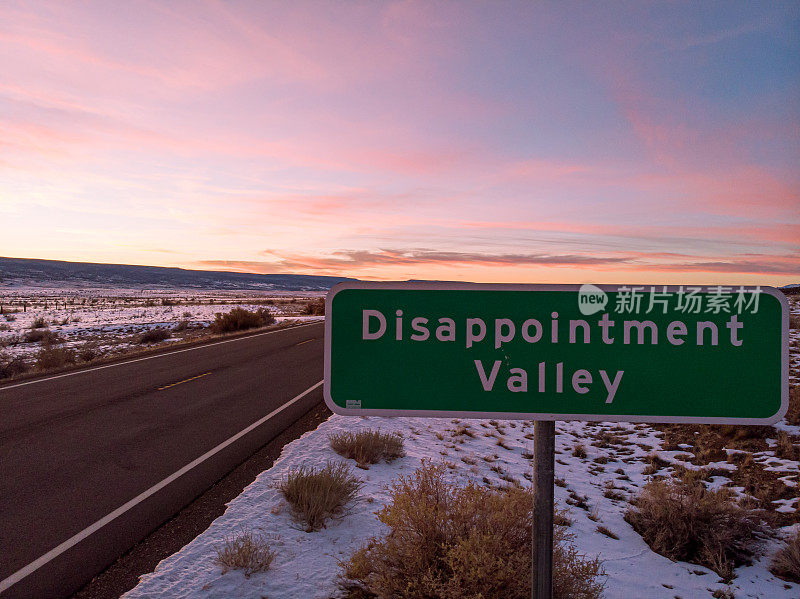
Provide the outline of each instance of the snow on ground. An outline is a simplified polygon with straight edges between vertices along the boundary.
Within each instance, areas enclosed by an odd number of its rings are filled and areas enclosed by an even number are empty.
[[[153,573],[143,576],[138,586],[124,595],[125,599],[187,598],[324,599],[338,596],[336,581],[339,560],[345,560],[369,537],[387,532],[373,514],[389,501],[387,485],[399,475],[412,473],[425,458],[448,466],[448,476],[455,481],[475,480],[481,484],[505,485],[515,480],[527,486],[531,474],[532,422],[399,418],[355,418],[335,415],[318,427],[285,447],[279,460],[252,483],[206,531],[177,553],[162,561]],[[674,562],[651,551],[638,534],[622,519],[630,498],[646,483],[647,456],[661,448],[661,434],[648,425],[636,424],[558,422],[555,495],[557,507],[568,510],[577,549],[590,556],[601,555],[608,577],[605,598],[680,598],[711,597],[714,591],[729,589],[713,571],[693,564]],[[353,471],[365,481],[358,498],[341,518],[330,521],[324,530],[308,533],[299,528],[275,485],[293,468],[302,465],[320,466],[328,460],[344,461],[329,447],[329,434],[366,428],[403,434],[406,456],[390,464],[382,463]],[[216,551],[232,534],[249,529],[269,539],[277,555],[270,570],[247,578],[239,571],[225,572],[215,563]],[[737,598],[798,599],[800,586],[779,580],[767,571],[770,556],[779,547],[779,540],[764,541],[761,556],[750,566],[739,568],[730,588]],[[620,538],[616,540],[600,533],[597,526],[605,526]],[[459,426],[468,426],[474,437],[458,433]],[[574,450],[578,444],[584,448],[587,457]],[[659,452],[666,459],[673,452]]]
[[[288,319],[307,319],[297,314],[302,305],[299,299],[320,295],[310,292],[293,294],[287,293],[241,292],[159,291],[116,289],[85,289],[73,290],[16,288],[12,291],[4,290],[0,297],[0,305],[4,309],[0,317],[0,353],[10,358],[19,357],[33,360],[42,346],[38,343],[29,343],[24,340],[36,318],[43,318],[49,330],[64,339],[63,347],[77,349],[91,343],[100,354],[125,352],[138,347],[138,337],[147,330],[159,327],[174,330],[173,337],[164,342],[169,343],[181,340],[186,337],[195,338],[213,321],[216,313],[227,312],[236,307],[252,310],[266,308],[280,321]],[[183,330],[175,331],[180,323]]]

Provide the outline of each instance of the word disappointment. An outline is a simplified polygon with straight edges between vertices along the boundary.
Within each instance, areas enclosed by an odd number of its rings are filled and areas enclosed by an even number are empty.
[[[406,331],[406,322],[402,310],[397,310],[394,316],[394,339],[398,341],[410,340],[419,342],[433,340],[441,342],[457,342],[462,339],[467,349],[478,343],[493,342],[496,349],[519,338],[530,344],[538,343],[546,333],[548,341],[554,344],[566,341],[571,344],[579,343],[590,344],[593,338],[599,337],[603,344],[647,344],[656,345],[664,341],[672,345],[679,346],[687,342],[701,346],[707,343],[716,347],[720,342],[721,333],[716,323],[711,321],[698,321],[690,337],[687,323],[678,320],[670,322],[661,333],[657,324],[650,320],[623,320],[619,324],[606,313],[595,323],[595,328],[585,319],[570,319],[566,325],[559,324],[558,312],[551,312],[549,323],[543,324],[541,320],[532,318],[516,323],[510,318],[496,318],[492,323],[480,318],[466,318],[459,328],[454,319],[446,317],[437,318],[434,324],[427,317],[415,317],[410,319],[410,331]],[[364,309],[362,313],[362,340],[378,340],[386,334],[388,327],[387,317],[381,311]],[[744,324],[733,314],[725,325],[729,332],[729,344],[737,347],[743,345],[739,335]],[[486,337],[491,328],[494,334]]]

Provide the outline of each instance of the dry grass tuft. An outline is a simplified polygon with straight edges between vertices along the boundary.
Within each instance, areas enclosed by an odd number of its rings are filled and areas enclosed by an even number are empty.
[[[613,488],[609,488],[604,491],[604,497],[613,500],[624,500],[627,496],[622,492]]]
[[[70,348],[57,347],[46,343],[39,351],[36,358],[36,369],[45,370],[57,368],[76,363],[76,356],[74,351]]]
[[[248,529],[236,536],[225,539],[223,546],[217,550],[217,563],[223,567],[223,574],[232,569],[243,570],[245,577],[249,578],[253,573],[268,571],[275,555],[263,538]]]
[[[97,343],[87,343],[79,350],[77,354],[81,361],[85,362],[89,362],[99,357],[100,357],[101,353],[96,344]]]
[[[24,339],[24,343],[34,343],[41,342],[45,344],[58,344],[63,343],[63,338],[57,333],[53,332],[48,329],[37,328],[32,330],[25,334]]]
[[[354,459],[360,467],[364,467],[369,464],[376,464],[382,459],[389,462],[405,455],[403,448],[403,439],[398,433],[384,433],[374,430],[360,430],[355,432],[344,432],[330,435],[329,440],[332,448],[339,454],[347,458]]]
[[[325,302],[324,298],[318,298],[312,300],[307,303],[303,311],[303,314],[308,315],[325,315]]]
[[[341,585],[349,598],[396,597],[450,599],[520,599],[530,597],[532,501],[531,491],[515,486],[500,490],[483,488],[471,482],[464,488],[445,482],[445,467],[427,462],[411,476],[398,478],[391,487],[392,502],[378,513],[378,519],[391,530],[384,539],[373,538],[342,565]],[[555,528],[554,567],[554,594],[555,598],[592,599],[600,597],[604,583],[599,559],[587,560],[570,544],[568,531],[560,526]]]
[[[267,308],[261,308],[255,311],[247,310],[243,308],[233,308],[229,313],[217,313],[210,327],[214,333],[222,333],[240,331],[274,324],[277,321]]]
[[[29,370],[30,368],[29,364],[21,357],[11,357],[4,354],[0,354],[0,379],[9,378],[23,374]]]
[[[796,426],[800,424],[800,385],[790,388],[789,401],[789,407],[785,418],[788,423]]]
[[[775,456],[781,459],[794,460],[796,459],[796,450],[790,436],[784,431],[779,431],[777,437],[777,445],[775,451]]]
[[[797,583],[800,583],[800,532],[797,532],[794,537],[787,542],[785,546],[776,553],[770,565],[770,571],[775,575],[785,580]]]
[[[159,342],[171,337],[171,332],[165,328],[158,327],[150,329],[142,334],[139,340],[139,344],[147,344]]]
[[[649,482],[626,513],[625,518],[642,537],[652,550],[669,558],[698,564],[708,567],[727,579],[732,577],[734,567],[748,562],[752,553],[748,546],[762,527],[755,514],[739,506],[734,500],[732,492],[724,488],[716,491],[708,490],[700,483],[691,483],[680,480],[665,481],[660,479]]]
[[[354,498],[363,483],[355,477],[347,464],[328,462],[325,466],[319,469],[313,467],[303,466],[290,470],[286,478],[279,483],[278,488],[293,509],[296,517],[305,523],[307,533],[322,528],[327,519],[340,513],[345,505]]]
[[[595,529],[600,533],[610,538],[615,540],[619,540],[619,536],[605,526],[600,525]]]

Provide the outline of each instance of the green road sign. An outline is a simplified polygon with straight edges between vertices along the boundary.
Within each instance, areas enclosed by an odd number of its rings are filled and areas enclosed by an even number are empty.
[[[357,283],[340,283],[329,292],[326,305],[325,401],[335,413],[350,415],[487,417],[553,420],[587,420],[740,424],[769,424],[784,416],[788,403],[788,304],[782,293],[770,287],[706,286],[489,285],[450,283]]]

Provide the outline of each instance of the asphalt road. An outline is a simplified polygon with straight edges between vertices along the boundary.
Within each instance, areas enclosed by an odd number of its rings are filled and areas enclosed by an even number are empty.
[[[321,400],[322,385],[312,389],[323,377],[323,323],[313,324],[249,336],[57,376],[0,387],[0,597],[67,597],[205,489]],[[252,425],[293,399],[290,405],[242,435]],[[27,574],[9,587],[10,577],[22,571]],[[59,554],[46,560],[55,548]],[[234,442],[219,447],[238,434]]]

